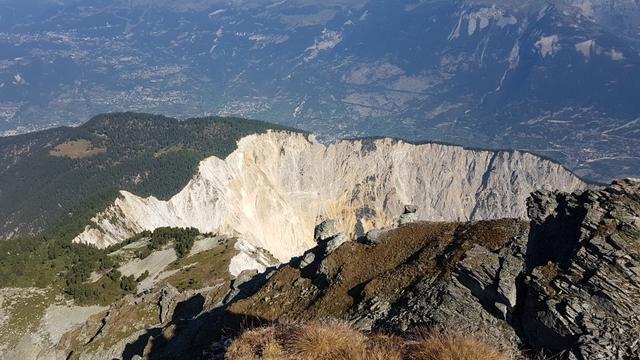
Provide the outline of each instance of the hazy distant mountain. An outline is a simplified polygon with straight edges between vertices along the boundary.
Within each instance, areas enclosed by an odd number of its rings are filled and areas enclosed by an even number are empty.
[[[552,1],[445,1],[429,0],[408,2],[355,0],[313,1],[128,1],[104,2],[95,0],[18,2],[0,0],[0,132],[7,134],[63,124],[76,124],[100,111],[131,110],[159,112],[181,117],[210,114],[235,114],[293,125],[316,132],[324,139],[373,135],[399,136],[413,140],[439,140],[471,146],[527,149],[559,160],[589,180],[604,181],[613,177],[640,176],[640,102],[636,101],[640,88],[640,4],[636,1],[574,0]]]

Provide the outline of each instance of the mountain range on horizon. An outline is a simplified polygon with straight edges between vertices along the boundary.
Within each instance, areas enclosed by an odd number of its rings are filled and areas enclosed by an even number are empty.
[[[210,115],[235,115],[264,120],[312,131],[325,141],[367,136],[392,136],[414,141],[440,141],[479,148],[528,150],[554,159],[590,181],[607,183],[613,178],[639,176],[638,129],[639,39],[640,9],[634,0],[492,1],[415,1],[401,2],[357,0],[264,2],[260,1],[229,2],[220,0],[175,2],[123,1],[103,2],[90,0],[21,2],[6,0],[0,2],[0,53],[4,54],[0,68],[0,132],[10,134],[69,124],[79,124],[97,113],[126,110],[160,113],[181,118]]]

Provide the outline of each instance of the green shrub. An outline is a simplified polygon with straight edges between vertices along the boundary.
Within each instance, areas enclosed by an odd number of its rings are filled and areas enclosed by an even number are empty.
[[[139,259],[141,260],[146,258],[147,257],[151,254],[152,250],[147,247],[143,247],[139,249],[136,249],[135,252],[135,256]]]
[[[148,278],[150,274],[148,270],[144,270],[146,271],[140,275],[136,280],[137,283],[141,282],[147,278]]]
[[[120,281],[120,288],[126,293],[135,293],[135,292],[137,288],[137,284],[135,279],[133,275],[128,275],[130,276],[123,276]]]
[[[195,238],[200,234],[198,230],[194,228],[182,228],[162,227],[157,229],[151,234],[148,249],[151,250],[159,250],[171,241],[173,241],[176,254],[179,258],[186,256],[190,251],[195,241]]]

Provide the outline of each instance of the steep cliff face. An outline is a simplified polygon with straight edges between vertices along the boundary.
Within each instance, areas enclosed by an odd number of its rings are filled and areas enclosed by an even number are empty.
[[[168,201],[139,197],[124,191],[112,206],[92,219],[92,224],[73,241],[103,247],[123,240],[137,232],[164,226],[195,227],[205,232],[217,232],[239,236],[254,245],[266,249],[279,259],[285,261],[313,246],[313,228],[322,217],[335,219],[340,229],[353,237],[363,234],[370,229],[393,225],[405,204],[415,204],[418,210],[418,219],[434,221],[459,221],[504,218],[527,218],[525,200],[533,190],[547,187],[567,191],[584,188],[585,184],[561,166],[527,153],[479,151],[437,144],[414,145],[390,139],[346,141],[326,146],[305,135],[275,132],[248,136],[239,141],[238,149],[224,160],[212,157],[201,162],[198,172],[183,190]]]

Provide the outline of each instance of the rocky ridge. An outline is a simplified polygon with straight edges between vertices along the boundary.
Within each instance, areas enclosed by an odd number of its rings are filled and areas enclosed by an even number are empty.
[[[196,227],[201,231],[236,235],[257,247],[266,249],[280,260],[285,262],[312,247],[314,226],[323,218],[334,219],[338,228],[350,238],[364,235],[368,230],[395,225],[398,215],[407,203],[416,205],[411,220],[460,221],[500,218],[526,218],[525,198],[534,190],[547,187],[568,191],[584,188],[584,183],[560,165],[523,152],[501,152],[470,150],[460,147],[437,144],[416,145],[390,139],[344,141],[326,146],[303,134],[271,132],[264,134],[247,136],[239,141],[237,150],[223,160],[213,156],[201,162],[198,172],[183,190],[168,201],[161,201],[153,197],[142,198],[123,191],[113,205],[92,219],[92,224],[73,241],[103,247],[123,240],[138,232],[163,226]]]
[[[527,291],[523,294],[522,327],[526,332],[526,339],[533,346],[541,346],[556,351],[568,349],[579,359],[640,359],[640,255],[640,181],[619,181],[601,191],[590,191],[567,194],[537,191],[529,201],[529,212],[532,222],[532,239],[529,243],[526,265],[527,270],[524,287]]]

